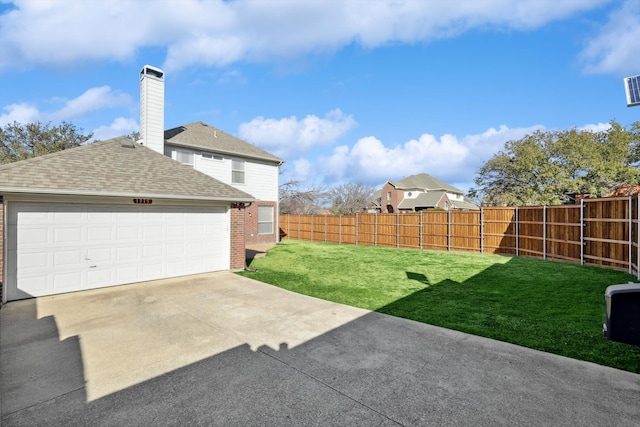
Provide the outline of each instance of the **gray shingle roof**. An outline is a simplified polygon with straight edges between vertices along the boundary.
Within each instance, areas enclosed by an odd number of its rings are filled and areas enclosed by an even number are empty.
[[[120,137],[50,154],[0,166],[0,194],[8,192],[92,195],[103,196],[146,197],[193,200],[252,201],[253,197],[244,192],[193,169],[139,144],[135,143],[124,137]]]
[[[398,206],[398,209],[413,209],[417,207],[425,208],[429,208],[436,207],[441,198],[445,196],[446,192],[444,191],[431,191],[427,193],[421,193],[415,198],[406,198],[402,200]]]
[[[278,157],[223,131],[203,122],[199,121],[171,129],[165,131],[164,136],[166,144],[198,149],[211,152],[233,155],[278,163],[283,163],[284,161]]]
[[[460,194],[464,194],[463,191],[444,182],[437,179],[430,175],[425,173],[421,173],[407,177],[399,181],[395,182],[388,181],[398,189],[410,189],[439,190],[443,190],[451,193]]]
[[[473,203],[466,201],[451,201],[452,204],[454,208],[458,209],[467,210],[480,210],[479,206],[478,206]]]

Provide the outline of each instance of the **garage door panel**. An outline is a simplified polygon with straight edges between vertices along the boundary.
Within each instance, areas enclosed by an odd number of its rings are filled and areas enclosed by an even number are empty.
[[[79,271],[72,271],[74,272],[62,273],[55,273],[53,276],[53,290],[59,292],[53,292],[56,293],[77,290],[83,285],[83,272]]]
[[[114,232],[113,227],[103,227],[87,226],[87,239],[90,241],[95,243],[111,241],[114,239]]]
[[[73,249],[71,250],[58,250],[53,253],[53,265],[58,266],[66,266],[73,265],[78,266],[83,263],[84,259],[82,255],[82,250]]]
[[[52,260],[51,262],[52,253],[48,251],[30,251],[28,252],[22,252],[18,253],[17,260],[17,266],[19,270],[27,268],[35,270],[38,269],[50,269],[53,265]]]
[[[86,253],[86,261],[91,263],[108,264],[112,264],[116,262],[115,253],[115,249],[109,248],[95,247],[97,248],[87,248]]]
[[[47,271],[38,276],[34,276],[21,279],[21,287],[25,289],[29,289],[29,293],[25,292],[19,292],[20,298],[24,298],[36,295],[39,293],[45,293],[48,289],[52,287],[50,283],[51,279]]]
[[[225,269],[229,268],[229,213],[226,207],[206,208],[119,207],[47,204],[10,203],[8,211],[9,229],[7,236],[7,293],[9,300],[126,283]]]
[[[86,215],[85,213],[85,209],[79,206],[75,206],[73,207],[69,207],[67,210],[63,211],[52,212],[52,220],[60,225],[65,223],[70,224],[76,224],[84,221]]]
[[[82,241],[82,235],[83,231],[82,227],[62,227],[54,229],[53,234],[53,238],[55,243],[60,243],[77,242]]]
[[[87,278],[86,278],[88,286],[91,288],[103,286],[107,286],[110,284],[115,282],[113,275],[112,268],[103,268],[101,269],[92,269],[87,272]]]
[[[118,226],[116,230],[116,237],[118,241],[125,240],[137,240],[138,238],[139,227],[134,225],[129,226]]]
[[[21,229],[18,233],[18,238],[23,246],[32,245],[39,245],[47,243],[51,240],[50,236],[49,229],[44,227],[35,227],[33,228],[25,228]]]
[[[138,261],[139,257],[139,246],[121,246],[116,248],[116,262],[121,263],[119,262],[130,260]]]
[[[161,242],[156,244],[148,245],[143,246],[142,255],[144,259],[154,259],[163,258],[163,246]]]

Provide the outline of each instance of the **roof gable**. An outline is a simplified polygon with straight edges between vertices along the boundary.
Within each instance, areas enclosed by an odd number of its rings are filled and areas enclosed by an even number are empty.
[[[166,144],[232,155],[279,163],[285,162],[278,157],[225,132],[201,121],[200,121],[181,126],[164,131],[164,136]]]
[[[420,174],[412,175],[394,183],[394,182],[389,181],[389,183],[398,189],[402,189],[406,190],[413,189],[421,189],[430,191],[441,190],[457,194],[464,194],[463,191],[440,180],[426,173],[422,173]]]
[[[419,194],[416,198],[406,198],[402,200],[398,206],[398,209],[414,209],[419,207],[422,208],[430,208],[437,207],[442,198],[446,198],[446,192],[442,191],[431,191],[431,192]]]
[[[248,201],[255,199],[248,194],[132,141],[125,137],[120,137],[21,161],[0,166],[0,192],[41,193],[163,198],[197,200]]]

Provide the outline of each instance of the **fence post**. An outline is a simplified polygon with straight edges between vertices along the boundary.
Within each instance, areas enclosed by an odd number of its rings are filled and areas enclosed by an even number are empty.
[[[324,234],[324,241],[326,244],[327,240],[327,217],[325,214]]]
[[[632,274],[633,270],[632,269],[632,247],[633,243],[632,228],[633,221],[632,220],[633,206],[632,201],[632,197],[630,194],[629,199],[629,245],[628,254],[629,266],[628,270],[629,274]]]
[[[312,214],[311,216],[310,227],[310,241],[314,241],[313,235],[314,233],[314,217],[316,216]]]
[[[450,251],[451,251],[451,210],[447,211],[448,215],[447,234],[447,250]]]
[[[547,228],[546,230],[547,224],[546,226],[547,216],[547,207],[545,204],[543,207],[543,259],[546,260],[547,258],[546,252],[547,248],[547,243],[546,234]]]
[[[480,253],[484,253],[484,231],[483,233],[484,225],[484,221],[483,223],[484,217],[483,213],[483,209],[481,206],[480,211]]]
[[[339,245],[341,244],[342,230],[342,215],[339,215]]]
[[[299,214],[298,217],[298,240],[301,240],[301,235],[300,237],[301,233],[300,227],[301,219],[301,214]]]
[[[516,245],[516,256],[519,256],[519,209],[516,205],[515,212],[515,217],[516,225],[515,223]]]
[[[584,205],[584,199],[581,199],[580,202],[580,256],[580,262],[583,266],[585,262],[584,258],[585,246],[585,238],[584,234],[585,230]]]
[[[358,228],[359,222],[358,217],[358,213],[356,213],[355,216],[355,223],[356,221],[355,228],[355,244],[357,247],[358,243]]]
[[[419,242],[420,250],[423,250],[423,212],[421,209],[420,213],[419,228]],[[640,251],[638,251],[639,252],[640,254]]]
[[[400,246],[400,222],[399,218],[400,218],[399,214],[396,214],[396,248],[399,248]]]
[[[378,238],[378,216],[379,215],[375,214],[374,219],[374,247],[377,246]]]

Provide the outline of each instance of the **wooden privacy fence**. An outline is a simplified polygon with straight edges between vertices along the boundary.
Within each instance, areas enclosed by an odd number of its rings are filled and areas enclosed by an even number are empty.
[[[638,219],[640,210],[640,198],[637,196],[582,200],[578,205],[524,207],[484,207],[479,211],[423,211],[405,214],[375,214],[363,213],[337,216],[325,215],[280,215],[279,224],[282,236],[289,239],[387,247],[490,253],[535,257],[599,265],[627,271],[640,277],[640,254],[639,247],[640,223]]]

